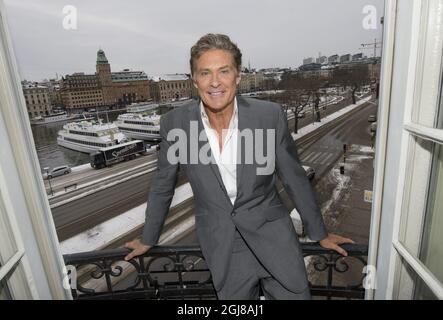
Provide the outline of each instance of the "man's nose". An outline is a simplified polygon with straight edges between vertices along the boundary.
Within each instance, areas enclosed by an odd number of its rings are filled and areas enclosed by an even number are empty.
[[[218,87],[220,84],[220,80],[219,82],[218,76],[217,74],[213,74],[211,78],[211,86],[216,87]]]

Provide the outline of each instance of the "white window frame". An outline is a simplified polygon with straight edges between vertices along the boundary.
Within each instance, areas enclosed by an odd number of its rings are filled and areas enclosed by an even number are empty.
[[[418,252],[413,252],[402,243],[402,228],[405,217],[415,219],[410,222],[421,235],[427,199],[427,188],[422,186],[429,185],[432,152],[421,148],[415,141],[415,137],[443,146],[443,130],[432,128],[436,122],[442,89],[443,53],[443,0],[412,1],[412,27],[409,57],[408,72],[405,91],[397,94],[406,94],[405,100],[403,124],[401,128],[401,142],[398,169],[398,177],[392,231],[392,242],[388,270],[387,285],[384,297],[388,299],[412,299],[414,292],[414,282],[408,274],[410,270],[422,280],[438,299],[443,299],[443,285],[418,258],[419,242],[413,250]],[[394,55],[397,11],[399,2],[395,0],[386,0],[385,15],[385,47],[386,53],[383,58],[382,81],[381,85],[382,91],[380,107],[381,121],[377,141],[377,151],[376,180],[373,185],[375,192],[371,232],[369,263],[376,265],[379,245],[382,207],[383,188],[384,166],[387,152],[386,148],[389,107],[393,72],[392,67],[392,59]],[[426,196],[416,200],[411,197],[416,187],[410,184],[412,166],[416,175],[426,177],[419,183],[422,193]],[[372,299],[375,291],[367,290],[366,298]],[[417,234],[408,234],[404,237],[416,240]],[[413,206],[414,215],[408,214]],[[425,166],[417,164],[428,161]]]
[[[9,200],[10,198],[7,187],[4,183],[5,180],[3,171],[0,167],[0,214],[2,218],[7,220],[8,226],[10,228],[9,233],[13,235],[13,239],[7,239],[14,245],[10,245],[6,248],[6,241],[2,241],[0,254],[5,251],[14,251],[15,253],[6,260],[0,268],[0,281],[4,281],[4,283],[7,287],[13,299],[38,299],[38,293],[33,283],[33,277],[28,259],[25,254],[25,250],[23,242],[21,240],[21,234],[14,216],[14,209]],[[1,242],[1,237],[10,235],[1,234],[0,237]],[[13,275],[10,275],[14,269],[16,269]]]
[[[7,133],[0,136],[0,141],[7,145],[11,166],[13,172],[6,172],[0,167],[0,193],[1,214],[7,218],[9,231],[14,236],[15,254],[7,260],[0,270],[0,279],[7,279],[7,286],[14,299],[72,299],[70,289],[63,286],[66,270],[60,250],[53,220],[42,179],[30,125],[24,97],[6,20],[6,12],[4,2],[0,0],[0,123],[3,132]],[[0,240],[0,253],[11,249],[6,247]],[[13,181],[13,185],[9,185],[7,181]]]

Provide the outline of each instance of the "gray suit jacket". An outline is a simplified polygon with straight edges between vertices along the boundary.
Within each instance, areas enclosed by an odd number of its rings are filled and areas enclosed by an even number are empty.
[[[228,270],[236,227],[257,257],[269,272],[283,285],[288,289],[295,292],[303,291],[308,286],[305,266],[300,245],[289,212],[280,199],[275,185],[277,174],[300,215],[305,229],[312,240],[321,240],[327,236],[321,213],[314,197],[312,189],[298,158],[295,144],[288,129],[286,117],[278,104],[238,96],[238,129],[275,129],[275,169],[270,175],[257,175],[257,168],[261,166],[255,160],[251,163],[245,161],[243,152],[242,161],[237,166],[237,197],[233,206],[226,192],[217,164],[190,163],[190,154],[184,155],[187,160],[177,164],[171,164],[167,159],[167,150],[175,143],[166,139],[169,131],[179,127],[187,133],[187,146],[198,143],[190,139],[191,123],[198,124],[198,132],[204,131],[199,108],[199,100],[176,109],[162,116],[160,125],[161,141],[158,160],[158,173],[152,183],[149,196],[142,242],[149,245],[156,245],[173,197],[179,166],[186,173],[194,194],[196,231],[205,260],[211,272],[215,289],[219,290],[223,285]],[[245,148],[244,143],[238,143],[238,153]],[[199,150],[208,141],[198,141]],[[262,141],[266,147],[267,140],[265,133]]]

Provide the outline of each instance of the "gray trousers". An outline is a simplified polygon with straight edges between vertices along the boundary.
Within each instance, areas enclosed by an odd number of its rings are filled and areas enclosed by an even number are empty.
[[[266,300],[311,300],[310,288],[308,286],[305,291],[297,293],[289,291],[284,287],[266,270],[253,253],[237,230],[236,231],[234,244],[227,278],[223,286],[217,293],[218,299],[223,300],[258,300],[260,293],[259,288],[261,287],[264,296]]]

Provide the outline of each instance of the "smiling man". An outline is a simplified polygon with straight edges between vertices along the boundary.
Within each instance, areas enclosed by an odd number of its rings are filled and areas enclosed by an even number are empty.
[[[327,232],[321,214],[305,172],[300,163],[294,142],[289,132],[285,115],[278,104],[237,96],[237,87],[240,82],[241,52],[228,36],[219,34],[206,34],[191,49],[190,66],[194,85],[198,91],[201,100],[179,108],[161,117],[160,131],[162,138],[158,161],[159,172],[151,185],[142,240],[135,240],[125,245],[133,251],[125,258],[130,259],[146,252],[158,242],[163,224],[173,197],[179,166],[185,171],[194,194],[196,232],[219,299],[258,299],[260,286],[266,299],[311,299],[305,266],[300,244],[287,208],[281,203],[276,186],[277,175],[300,214],[306,231],[311,239],[319,242],[321,246],[335,250],[343,255],[348,254],[338,245],[354,241]],[[170,132],[178,129],[186,133],[186,146],[197,144],[200,150],[205,147],[210,151],[211,163],[180,161],[170,161],[168,151],[174,144],[168,138]],[[258,160],[246,164],[242,155],[248,156],[252,149],[262,148],[271,153],[275,163],[272,171],[265,174],[258,174]],[[244,141],[243,131],[269,131],[274,135],[257,135],[252,144]],[[204,136],[203,142],[190,132],[194,124]],[[180,159],[188,159],[190,152]]]

